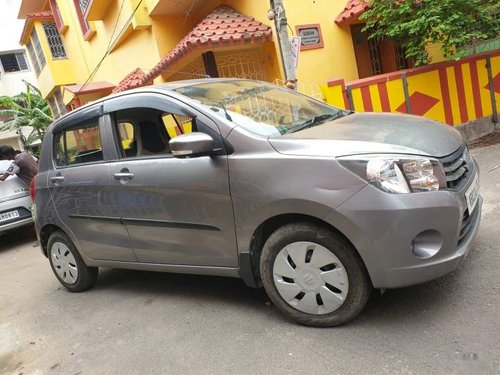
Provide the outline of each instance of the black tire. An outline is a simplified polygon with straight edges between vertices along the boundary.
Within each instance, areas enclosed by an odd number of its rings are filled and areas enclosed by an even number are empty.
[[[362,311],[369,298],[372,288],[366,269],[357,252],[347,240],[327,228],[310,223],[294,223],[285,225],[276,230],[268,239],[263,248],[260,260],[260,269],[263,285],[269,297],[278,309],[290,318],[302,324],[310,326],[327,327],[336,326],[350,321]],[[332,312],[321,314],[313,314],[300,311],[284,300],[280,294],[275,284],[273,269],[276,258],[280,251],[290,244],[303,241],[312,242],[325,248],[340,260],[348,277],[348,292],[342,305]]]
[[[96,283],[98,275],[98,268],[94,267],[88,267],[84,262],[75,246],[68,236],[62,232],[56,231],[49,238],[47,246],[47,253],[52,270],[59,281],[65,288],[72,292],[82,292],[92,287]],[[61,247],[61,243],[65,246],[64,251],[69,251],[74,259],[74,265],[77,271],[77,275],[74,282],[67,282],[58,273],[62,266],[56,264],[59,259],[55,259],[57,253]],[[55,270],[57,266],[59,270]]]

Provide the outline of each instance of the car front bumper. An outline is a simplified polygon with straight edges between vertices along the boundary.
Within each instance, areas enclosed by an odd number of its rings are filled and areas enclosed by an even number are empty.
[[[341,215],[342,231],[355,246],[364,262],[375,288],[398,288],[418,284],[438,278],[454,271],[470,250],[472,241],[479,227],[483,200],[480,195],[471,215],[468,213],[465,192],[472,182],[473,177],[462,191],[442,191],[423,193],[401,194],[391,194],[385,193],[372,186],[368,185],[336,209],[337,214]],[[332,222],[340,219],[331,217]]]

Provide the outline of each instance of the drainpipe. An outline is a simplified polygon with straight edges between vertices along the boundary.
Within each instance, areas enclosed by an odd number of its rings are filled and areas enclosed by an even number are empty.
[[[296,81],[296,74],[293,60],[292,59],[291,46],[288,33],[288,25],[284,5],[282,0],[270,0],[271,9],[274,13],[274,19],[278,42],[282,63],[284,70],[285,81]]]
[[[491,57],[489,54],[486,58],[486,65],[488,77],[489,85],[490,96],[492,107],[493,112],[492,117],[492,122],[497,125],[499,121],[498,116],[498,112],[495,94],[495,90],[492,71],[491,61]]]

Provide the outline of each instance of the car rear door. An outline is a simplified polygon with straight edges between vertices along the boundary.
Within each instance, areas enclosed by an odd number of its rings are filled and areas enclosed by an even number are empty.
[[[222,146],[222,140],[218,128],[210,119],[166,95],[159,94],[139,93],[105,103],[104,111],[116,131],[117,146],[120,150],[120,159],[110,163],[111,183],[110,200],[115,206],[131,237],[131,243],[138,260],[145,263],[177,264],[182,265],[235,267],[238,263],[232,203],[229,188],[228,163],[226,154],[182,159],[174,158],[168,147],[168,140],[178,134],[195,130],[207,132]]]
[[[125,227],[122,223],[120,217],[114,210],[114,204],[110,200],[111,195],[110,178],[110,168],[108,160],[113,158],[114,147],[107,145],[106,136],[108,132],[104,127],[102,119],[96,111],[90,111],[87,115],[83,114],[74,122],[69,123],[54,130],[53,166],[48,173],[47,180],[48,188],[59,218],[69,229],[77,239],[80,249],[87,257],[94,259],[124,261],[135,261],[136,258],[130,246],[130,241]]]

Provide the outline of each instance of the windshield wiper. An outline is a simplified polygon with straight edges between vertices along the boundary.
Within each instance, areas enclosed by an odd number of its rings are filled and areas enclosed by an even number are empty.
[[[328,120],[334,120],[340,117],[342,117],[345,115],[341,112],[340,112],[336,114],[325,114],[313,117],[306,121],[300,124],[291,127],[284,132],[283,135],[292,133],[305,129],[321,124]]]

